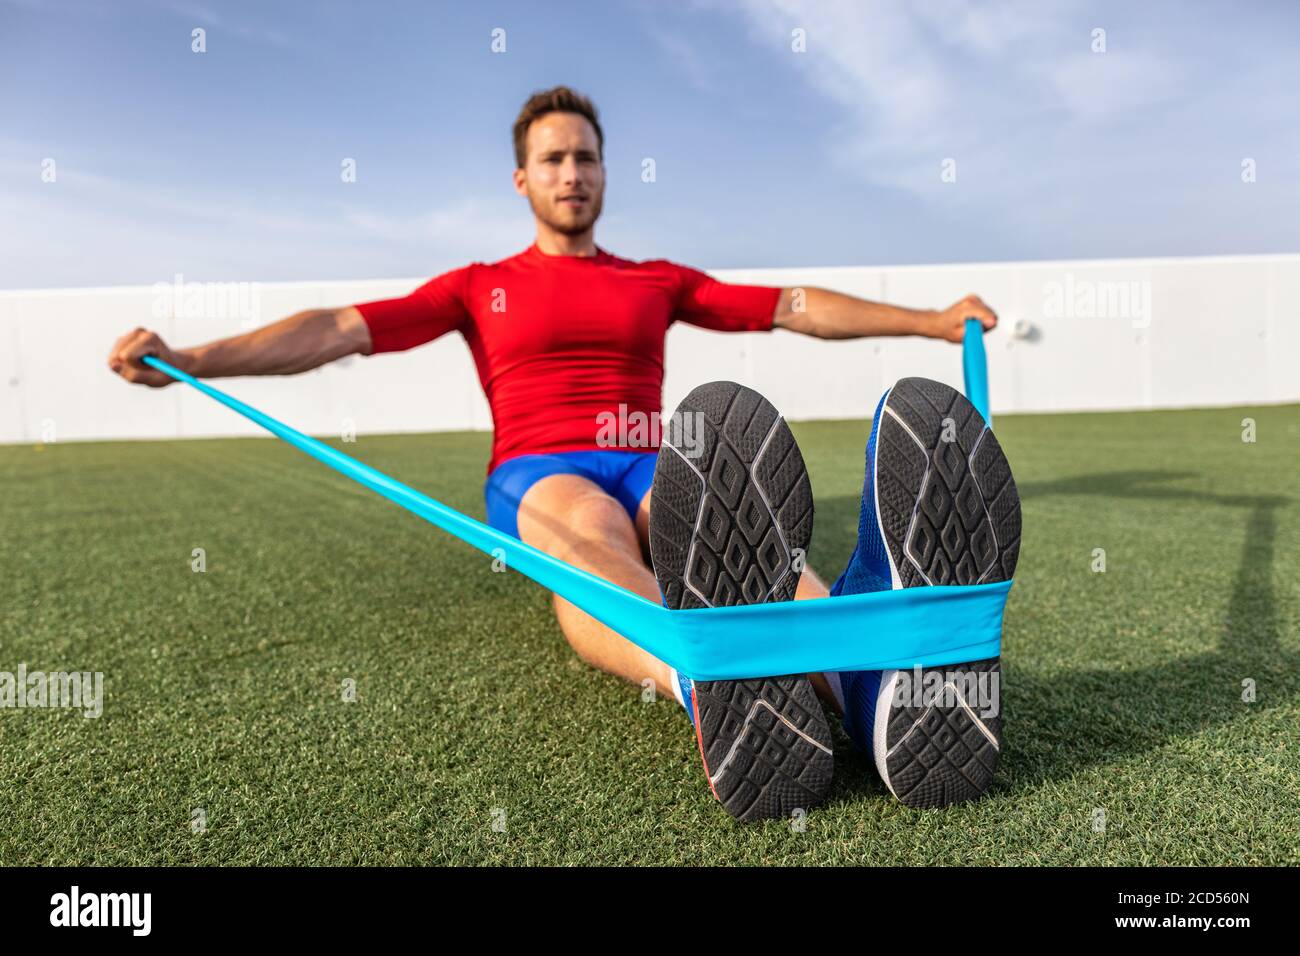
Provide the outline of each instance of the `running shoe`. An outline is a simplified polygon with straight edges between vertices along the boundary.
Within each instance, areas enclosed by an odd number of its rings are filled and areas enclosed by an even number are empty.
[[[813,528],[813,500],[807,471],[793,435],[774,407],[757,392],[732,382],[715,382],[693,389],[670,419],[657,459],[650,513],[650,547],[654,571],[666,606],[674,610],[793,600]],[[818,697],[804,674],[747,680],[683,681],[683,690],[712,792],[730,814],[742,821],[784,817],[822,802],[830,787],[833,767],[831,732]]]
[[[844,572],[832,587],[831,596],[910,587],[979,584],[1011,579],[1017,562],[1021,533],[1020,501],[1010,467],[991,429],[965,397],[947,385],[921,378],[905,378],[885,393],[876,410],[866,452],[866,467],[857,545]],[[883,782],[898,799],[912,808],[935,808],[979,798],[991,785],[1002,747],[999,658],[929,669],[845,672],[826,675],[843,701],[845,729],[859,749],[872,755]]]

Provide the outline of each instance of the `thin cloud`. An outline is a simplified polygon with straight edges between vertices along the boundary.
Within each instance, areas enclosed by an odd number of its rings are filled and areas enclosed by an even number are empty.
[[[928,173],[937,157],[987,150],[1006,129],[1046,120],[1059,126],[1157,106],[1185,91],[1183,72],[1173,58],[1158,51],[1090,53],[1091,33],[1074,4],[937,2],[912,4],[847,2],[803,3],[792,0],[744,0],[739,7],[756,38],[769,46],[788,45],[790,30],[798,25],[808,32],[808,53],[789,59],[809,84],[841,108],[849,137],[841,157],[853,164],[872,159],[862,168],[890,184],[911,186],[910,176],[890,171],[892,166],[924,161]]]
[[[493,199],[465,198],[448,205],[410,214],[395,214],[364,207],[344,207],[341,218],[347,227],[364,237],[390,242],[417,242],[460,251],[465,255],[499,257],[505,251],[514,251],[531,232],[531,224],[525,200],[516,197],[514,202]]]
[[[289,49],[298,46],[295,40],[283,33],[248,21],[246,15],[232,20],[219,14],[211,8],[178,0],[165,0],[161,4],[162,9],[190,22],[192,27],[195,23],[205,28],[217,29],[232,36],[285,49]]]
[[[84,262],[75,284],[156,280],[182,267],[178,262],[203,263],[203,270],[237,277],[288,278],[323,270],[331,274],[419,275],[460,259],[494,260],[523,247],[531,230],[525,202],[469,197],[407,213],[394,213],[352,202],[330,202],[308,216],[249,200],[233,192],[198,194],[173,187],[127,181],[66,163],[59,164],[55,183],[41,183],[39,166],[0,159],[0,209],[5,221],[26,225],[0,236],[0,288],[65,285],[69,251],[94,251],[93,261]]]

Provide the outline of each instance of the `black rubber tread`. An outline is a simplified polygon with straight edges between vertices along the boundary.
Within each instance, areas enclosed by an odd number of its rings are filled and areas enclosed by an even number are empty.
[[[755,391],[731,382],[715,382],[693,389],[670,419],[657,462],[651,502],[649,533],[653,567],[667,608],[683,609],[792,600],[797,586],[796,553],[806,553],[812,532],[813,500],[805,464],[789,429],[770,403]],[[697,737],[711,788],[728,812],[743,821],[782,817],[820,803],[830,788],[833,766],[831,730],[810,683],[802,674],[741,681],[697,681],[694,686]]]
[[[880,527],[902,586],[965,585],[1009,580],[1015,571],[1021,536],[1021,508],[1011,469],[993,433],[967,399],[948,385],[921,378],[906,378],[894,385],[882,411],[876,443],[876,485]],[[978,798],[991,786],[1003,745],[1000,701],[995,717],[974,701],[969,709],[954,699],[942,699],[924,708],[891,702],[886,730],[883,777],[893,793],[906,805],[919,808],[941,807]],[[1000,695],[1000,663],[993,659],[920,671],[923,682],[932,673],[957,675],[954,685],[976,678]],[[915,680],[914,671],[900,674],[902,680]]]

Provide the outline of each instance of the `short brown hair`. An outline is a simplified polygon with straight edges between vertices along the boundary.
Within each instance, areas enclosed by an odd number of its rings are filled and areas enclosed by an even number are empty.
[[[558,86],[551,89],[533,93],[522,108],[513,126],[513,139],[517,168],[523,168],[526,164],[526,140],[527,132],[532,123],[549,113],[562,112],[577,114],[587,119],[593,127],[597,137],[600,156],[603,162],[603,133],[594,104],[586,97],[565,86]]]

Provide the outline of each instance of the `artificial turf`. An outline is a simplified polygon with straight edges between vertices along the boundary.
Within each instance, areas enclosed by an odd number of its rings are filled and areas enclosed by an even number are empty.
[[[1,446],[0,671],[103,671],[106,682],[102,718],[65,710],[0,709],[0,864],[1247,864],[1300,862],[1300,406],[1185,411],[1000,417],[996,424],[1024,499],[1024,540],[1003,643],[1005,747],[996,783],[983,801],[939,811],[909,811],[885,792],[869,762],[837,736],[836,784],[828,803],[801,820],[736,825],[711,798],[688,720],[673,701],[643,702],[642,689],[586,668],[566,647],[541,588],[281,443],[267,439]],[[815,422],[795,425],[817,496],[812,565],[830,580],[838,573],[855,535],[866,422]],[[457,508],[481,518],[485,433],[364,437],[340,448]],[[1256,442],[1241,441],[1244,417],[1256,420]],[[193,548],[206,549],[206,572],[192,571]],[[1105,572],[1093,571],[1096,548],[1105,549]],[[1244,680],[1254,681],[1254,702],[1242,701]]]

